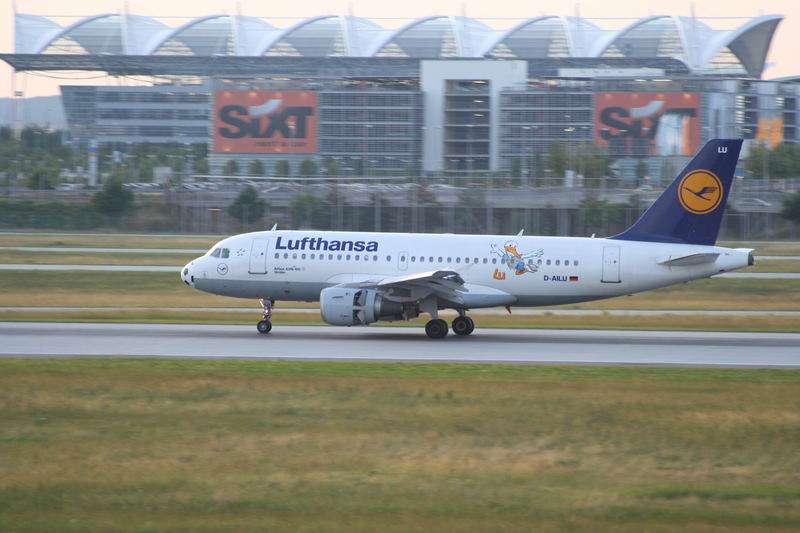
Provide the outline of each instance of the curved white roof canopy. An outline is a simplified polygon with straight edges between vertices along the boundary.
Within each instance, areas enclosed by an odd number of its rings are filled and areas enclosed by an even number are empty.
[[[264,39],[279,33],[278,29],[260,19],[251,17],[222,15],[212,15],[193,20],[176,29],[161,42],[156,45],[150,53],[157,55],[186,55],[209,56],[223,55],[240,56],[254,56],[258,47]]]
[[[585,20],[574,17],[546,16],[529,19],[502,33],[485,53],[497,57],[532,58],[565,57],[592,57],[592,43],[606,34],[610,33]]]
[[[729,54],[734,55],[747,73],[754,77],[760,77],[765,65],[766,58],[772,38],[783,17],[779,15],[768,15],[756,18],[746,23],[735,30],[717,34],[706,45],[699,63],[713,70],[721,70],[720,66],[726,64],[721,60]]]
[[[660,15],[640,19],[619,31],[605,30],[589,21],[578,17],[544,16],[529,19],[508,30],[496,30],[475,19],[459,16],[430,16],[414,20],[398,29],[386,29],[371,20],[350,16],[323,15],[304,20],[289,28],[280,29],[260,18],[224,15],[203,16],[172,30],[153,18],[134,15],[104,14],[86,18],[63,28],[48,18],[18,13],[15,20],[15,52],[20,53],[229,56],[394,57],[429,58],[465,57],[510,57],[523,59],[565,57],[625,57],[636,58],[669,57],[680,59],[697,73],[760,76],[771,41],[782,16],[768,15],[749,20],[734,30],[716,30],[696,18]]]
[[[152,18],[134,15],[103,14],[81,20],[61,30],[40,47],[37,53],[136,55],[146,55],[148,46],[168,34],[170,28]]]
[[[25,54],[34,54],[41,53],[44,48],[63,31],[62,27],[49,19],[40,16],[23,14],[18,14],[15,19],[15,49],[16,53]]]

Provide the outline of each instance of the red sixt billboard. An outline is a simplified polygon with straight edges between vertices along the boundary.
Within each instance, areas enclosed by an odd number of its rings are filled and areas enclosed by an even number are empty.
[[[608,146],[609,154],[622,156],[633,155],[694,155],[699,148],[700,138],[700,116],[701,98],[699,93],[597,93],[595,107],[595,141],[597,145]]]
[[[214,152],[245,153],[262,153],[311,154],[317,151],[316,134],[317,93],[300,91],[217,91],[215,95]]]

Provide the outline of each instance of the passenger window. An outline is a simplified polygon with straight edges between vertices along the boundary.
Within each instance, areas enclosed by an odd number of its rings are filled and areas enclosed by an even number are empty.
[[[220,248],[217,248],[212,252],[211,256],[217,258],[221,257],[220,256],[221,250]]]
[[[314,255],[316,254],[310,254],[310,259],[313,260],[314,260],[316,256]]]
[[[346,260],[349,261],[351,260],[351,255],[349,254],[346,255]]]
[[[416,256],[411,256],[411,262],[416,262]]]
[[[447,260],[448,263],[452,263],[452,258],[450,257],[448,257]]]
[[[460,263],[461,262],[461,258],[459,257],[456,258],[456,263]]]
[[[441,263],[443,262],[443,258],[442,257],[438,257],[438,262]]]
[[[434,262],[434,258],[433,256],[429,256],[429,262],[432,263]]]
[[[297,253],[293,253],[292,255],[292,259],[295,260],[297,259]]]
[[[546,260],[546,265],[549,266],[551,265],[551,260],[549,259]]]
[[[565,266],[569,266],[569,260],[565,260]]]
[[[373,257],[373,261],[377,262],[378,260],[378,256],[376,255],[374,256]]]
[[[560,265],[560,260],[555,260],[555,265],[558,266]]]
[[[576,259],[574,262],[573,260],[573,265],[577,267],[578,266],[578,262]]]
[[[301,257],[301,259],[305,260],[306,258],[306,254],[302,254]]]
[[[492,264],[496,264],[497,263],[497,259],[496,258],[492,258]]]
[[[275,254],[274,258],[277,259],[279,259],[280,254],[279,253],[275,253]]]
[[[284,259],[288,259],[289,255],[288,253],[284,253]]]
[[[540,267],[542,264],[542,259],[538,259],[537,263]]]
[[[342,254],[337,254],[337,260],[341,261],[342,259]]]
[[[488,259],[487,258],[483,258],[483,264],[487,264],[488,263]]]
[[[420,260],[421,264],[423,262],[425,262],[425,258],[424,256],[420,256]]]
[[[360,259],[360,255],[358,254],[357,253],[354,257],[355,261],[361,260]]]

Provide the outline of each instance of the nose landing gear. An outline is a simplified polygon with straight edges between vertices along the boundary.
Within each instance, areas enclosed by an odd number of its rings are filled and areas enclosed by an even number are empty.
[[[260,334],[268,334],[272,328],[272,324],[270,320],[272,313],[272,308],[275,302],[273,299],[261,299],[260,302],[262,306],[263,310],[263,319],[257,323],[257,328]]]

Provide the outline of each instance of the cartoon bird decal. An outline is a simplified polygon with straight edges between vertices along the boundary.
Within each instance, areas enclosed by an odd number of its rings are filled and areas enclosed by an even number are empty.
[[[508,267],[511,270],[517,275],[521,275],[528,272],[533,273],[538,272],[538,264],[532,259],[541,257],[544,254],[542,249],[529,253],[520,253],[517,249],[518,243],[514,241],[507,241],[501,248],[496,245],[492,244],[491,249],[492,253],[499,256]]]

